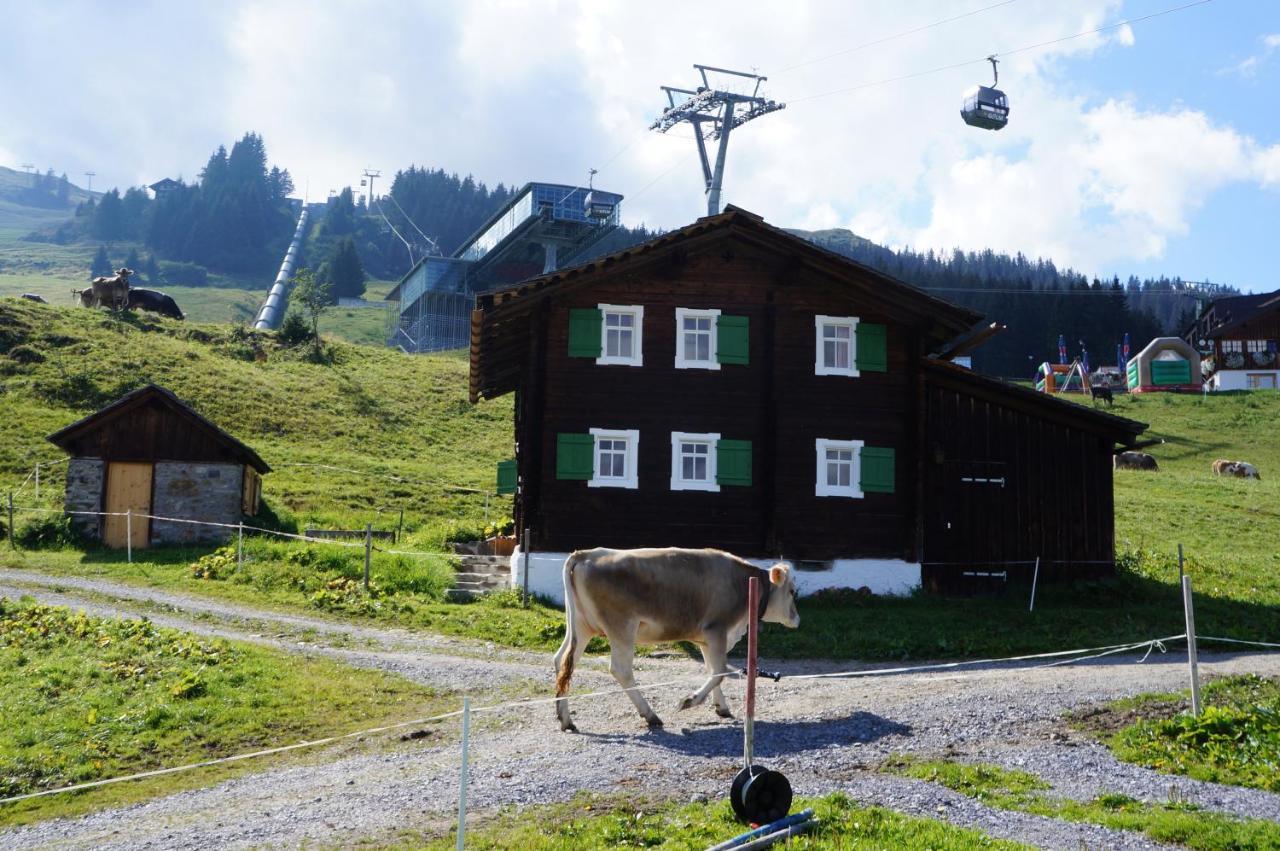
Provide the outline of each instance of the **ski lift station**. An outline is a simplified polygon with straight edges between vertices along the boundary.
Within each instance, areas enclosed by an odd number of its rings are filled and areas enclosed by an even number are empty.
[[[386,298],[391,302],[387,343],[410,352],[427,352],[469,346],[471,314],[476,295],[504,287],[588,259],[591,249],[618,226],[622,195],[588,187],[529,182],[450,257],[428,256],[417,262]]]

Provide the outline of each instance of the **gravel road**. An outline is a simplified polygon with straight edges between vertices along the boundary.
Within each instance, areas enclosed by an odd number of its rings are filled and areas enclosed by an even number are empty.
[[[954,671],[853,679],[761,681],[758,704],[756,759],[787,774],[798,795],[845,791],[857,801],[979,829],[991,835],[1048,848],[1161,848],[1137,834],[993,809],[937,786],[876,773],[873,767],[893,753],[989,762],[1033,772],[1052,784],[1057,794],[1082,800],[1110,790],[1157,803],[1175,794],[1205,809],[1280,822],[1280,795],[1171,777],[1118,762],[1102,747],[1065,729],[1060,718],[1066,709],[1144,692],[1184,688],[1185,658],[1173,650],[1136,665],[1140,653],[1049,669],[991,665]],[[438,736],[359,753],[319,752],[306,764],[276,767],[205,788],[69,820],[55,820],[0,832],[0,847],[155,848],[345,845],[393,837],[399,830],[438,824],[456,808],[457,744]],[[684,800],[722,798],[741,758],[741,724],[717,719],[708,706],[677,714],[674,708],[687,686],[656,689],[650,699],[669,726],[651,733],[621,695],[572,702],[581,735],[560,734],[548,704],[502,710],[475,731],[469,810],[476,819],[497,807],[567,800],[579,791],[626,792]],[[523,653],[465,641],[295,616],[109,582],[0,570],[0,596],[29,595],[101,614],[147,614],[157,623],[277,646],[287,651],[323,654],[354,665],[390,670],[427,685],[465,691],[482,703],[492,690],[535,680],[550,687],[550,654]],[[1201,654],[1204,674],[1245,672],[1280,674],[1280,654]],[[700,666],[682,657],[637,659],[638,682],[697,681]],[[579,691],[612,687],[602,659],[589,659],[574,683]],[[850,668],[849,664],[761,662],[795,675]],[[741,707],[741,682],[726,688],[734,708]]]

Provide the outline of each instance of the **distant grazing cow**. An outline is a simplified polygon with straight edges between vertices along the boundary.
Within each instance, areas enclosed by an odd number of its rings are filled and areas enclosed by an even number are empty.
[[[129,277],[134,274],[133,270],[121,267],[112,278],[98,277],[93,279],[91,283],[94,299],[97,305],[106,305],[113,310],[120,310],[127,307],[129,298]]]
[[[71,289],[72,296],[78,299],[83,307],[91,308],[96,306],[96,301],[94,296],[94,292],[92,288],[87,288],[82,290]]]
[[[1112,391],[1109,387],[1100,386],[1092,388],[1092,396],[1094,401],[1104,401],[1109,408],[1113,405],[1114,399]]]
[[[48,303],[46,299],[38,294],[30,293],[22,293],[20,297],[23,299],[38,303],[44,304]]]
[[[1242,478],[1251,478],[1260,480],[1260,476],[1255,466],[1248,462],[1217,459],[1212,464],[1212,471],[1219,475],[1224,475]]]
[[[128,310],[140,309],[158,313],[164,316],[184,321],[185,317],[173,298],[161,292],[147,289],[130,289],[127,307]]]
[[[1113,461],[1113,469],[1127,469],[1157,471],[1158,466],[1155,458],[1149,454],[1133,451],[1125,451],[1115,454]]]
[[[607,636],[611,650],[610,672],[624,689],[634,689],[632,663],[636,643],[690,641],[700,646],[709,679],[681,703],[680,710],[701,704],[711,694],[720,717],[733,717],[720,686],[726,672],[726,654],[746,632],[749,576],[759,576],[761,590],[760,619],[794,628],[799,625],[793,572],[786,564],[777,564],[765,571],[736,556],[716,550],[660,549],[614,550],[602,548],[571,553],[564,566],[566,637],[555,655],[557,711],[562,730],[576,731],[569,712],[567,695],[573,672],[590,638],[599,635]],[[652,728],[663,725],[639,691],[627,691],[634,706]]]

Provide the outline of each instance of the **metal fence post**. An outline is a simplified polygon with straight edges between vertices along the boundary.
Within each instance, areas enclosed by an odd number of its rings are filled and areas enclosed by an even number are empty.
[[[243,564],[243,533],[244,529],[243,522],[239,522],[238,527],[237,556],[238,568],[242,568]]]
[[[744,735],[744,768],[749,771],[753,763],[754,739],[755,683],[757,675],[758,631],[757,618],[760,594],[759,578],[753,575],[749,578],[748,597],[748,635]]]
[[[8,533],[11,549],[16,549],[14,521],[14,508],[13,495],[12,491],[8,493],[8,521],[9,519]]]
[[[1038,579],[1038,575],[1041,557],[1037,556],[1034,569],[1030,597],[1029,612],[1033,612],[1034,608],[1035,596]]]
[[[370,586],[370,577],[372,542],[371,523],[367,523],[365,533],[364,578],[364,590],[368,594]]]
[[[126,537],[127,559],[128,563],[132,564],[132,556],[131,509],[127,509],[126,514]]]
[[[1192,713],[1196,718],[1200,714],[1201,708],[1200,693],[1198,673],[1198,657],[1195,630],[1191,581],[1190,577],[1183,575],[1182,583],[1188,652],[1188,660],[1191,684],[1192,706]]]
[[[469,747],[470,698],[465,696],[463,700],[462,719],[461,758],[459,776],[459,795],[457,841],[456,845],[457,851],[464,851],[465,841],[465,824],[468,777]]]

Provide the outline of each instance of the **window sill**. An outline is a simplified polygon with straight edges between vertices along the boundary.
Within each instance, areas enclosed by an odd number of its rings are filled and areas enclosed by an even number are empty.
[[[843,498],[862,499],[865,493],[860,490],[847,489],[834,489],[821,487],[817,487],[814,494],[818,497],[828,497]]]
[[[820,376],[860,377],[859,371],[855,368],[844,369],[829,367],[815,366],[815,375]]]
[[[605,480],[593,478],[587,481],[588,487],[601,488],[638,489],[638,482],[634,479],[629,479]]]
[[[720,485],[714,482],[693,482],[677,481],[673,480],[669,488],[673,491],[687,491],[720,492]]]
[[[675,365],[675,369],[697,369],[711,371],[719,371],[722,365],[718,362],[700,361],[688,361],[677,359]]]
[[[596,365],[614,365],[638,367],[644,366],[642,360],[630,358],[609,357],[603,356],[595,360]]]

